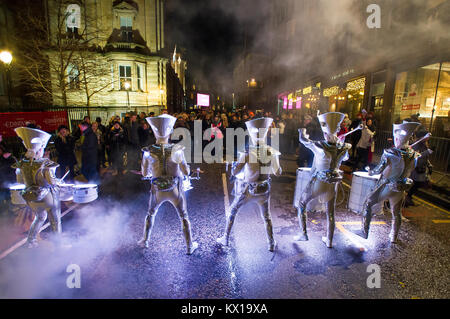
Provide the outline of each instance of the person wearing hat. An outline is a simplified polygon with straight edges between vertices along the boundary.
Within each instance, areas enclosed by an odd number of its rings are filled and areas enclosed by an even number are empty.
[[[373,190],[368,195],[363,205],[362,222],[362,234],[364,238],[368,238],[373,206],[389,199],[390,208],[392,215],[392,223],[389,238],[392,243],[396,243],[401,225],[401,212],[406,193],[412,185],[412,181],[409,177],[417,164],[421,158],[421,154],[413,150],[409,145],[409,140],[414,132],[421,124],[417,122],[407,122],[405,121],[401,124],[393,124],[394,147],[389,149],[385,149],[378,165],[372,170],[368,169],[370,175],[382,174]]]
[[[184,156],[184,146],[177,144],[169,144],[169,138],[173,130],[174,125],[177,119],[167,114],[165,114],[155,117],[147,117],[146,120],[151,126],[157,140],[155,144],[143,148],[143,158],[141,166],[142,177],[150,179],[151,185],[148,213],[145,219],[145,225],[142,239],[138,241],[138,245],[148,247],[151,234],[159,207],[166,201],[170,202],[176,209],[180,218],[188,255],[192,254],[198,247],[198,243],[192,240],[192,236],[191,227],[187,210],[187,205],[183,183],[184,178],[189,176],[190,172],[190,168]]]
[[[37,236],[48,215],[52,231],[57,234],[61,234],[61,213],[59,191],[59,184],[61,181],[57,178],[55,173],[56,169],[59,165],[46,158],[43,158],[44,150],[51,136],[51,135],[43,131],[36,129],[24,127],[20,127],[15,129],[16,134],[22,139],[23,143],[27,150],[24,158],[12,166],[16,171],[17,182],[26,185],[21,195],[35,214],[35,218],[30,228],[27,240],[29,247],[37,246]]]
[[[59,168],[59,177],[61,177],[65,174],[67,169],[70,171],[67,177],[66,181],[73,181],[75,176],[74,173],[74,166],[77,162],[76,157],[74,152],[75,144],[75,139],[70,135],[68,126],[63,125],[59,125],[57,132],[57,137],[54,143],[57,153]]]
[[[338,184],[342,181],[343,177],[342,173],[339,169],[342,162],[348,159],[348,152],[351,148],[351,144],[347,143],[342,143],[337,134],[340,129],[340,124],[344,120],[345,114],[338,112],[330,112],[318,115],[318,117],[325,140],[315,141],[310,140],[305,128],[299,129],[299,141],[313,152],[314,156],[313,165],[311,169],[311,178],[300,197],[299,202],[293,204],[297,209],[301,234],[294,239],[304,241],[308,240],[306,225],[307,216],[306,211],[307,206],[312,200],[317,199],[320,203],[325,205],[327,216],[327,229],[326,236],[321,238],[328,248],[332,248],[332,243],[335,226],[335,221],[334,217],[336,197]],[[300,186],[296,185],[296,188]]]
[[[260,211],[265,224],[269,251],[273,252],[276,246],[276,242],[273,237],[273,229],[270,211],[270,198],[271,180],[270,175],[280,176],[282,171],[279,161],[280,152],[271,147],[266,144],[266,137],[273,120],[272,118],[260,118],[245,122],[247,127],[252,145],[249,146],[249,150],[244,152],[240,152],[239,160],[233,166],[232,175],[235,179],[235,197],[226,218],[226,224],[223,236],[219,237],[217,241],[220,245],[228,246],[230,235],[234,222],[236,214],[242,206],[248,203],[256,203]]]

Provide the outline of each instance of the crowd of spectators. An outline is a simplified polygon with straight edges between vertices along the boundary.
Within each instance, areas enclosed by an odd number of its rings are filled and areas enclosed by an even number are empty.
[[[71,133],[66,125],[62,125],[58,128],[56,136],[53,140],[59,167],[58,176],[62,177],[68,170],[67,182],[73,181],[77,174],[82,174],[86,180],[99,183],[105,173],[110,172],[112,176],[130,173],[140,174],[141,148],[153,144],[156,140],[151,128],[145,118],[155,116],[153,112],[147,114],[143,112],[139,114],[130,112],[121,117],[115,115],[103,124],[102,119],[98,117],[92,122],[88,115]],[[226,139],[225,129],[229,128],[246,130],[245,122],[251,119],[264,116],[274,118],[272,128],[278,128],[279,142],[278,148],[283,155],[296,157],[298,166],[305,167],[311,167],[313,163],[313,153],[298,142],[298,128],[306,128],[306,132],[311,140],[322,140],[323,136],[317,116],[313,114],[306,114],[290,112],[284,112],[274,117],[271,112],[242,110],[231,112],[216,112],[210,109],[204,109],[191,112],[183,112],[170,114],[177,118],[175,128],[181,127],[189,130],[193,139],[195,121],[201,121],[203,147],[214,139]],[[343,142],[352,144],[350,159],[346,163],[353,171],[365,169],[372,162],[377,133],[376,128],[377,123],[372,113],[364,110],[352,120],[346,115],[338,134]],[[0,141],[0,174],[4,175],[12,171],[7,169],[14,161],[7,149]],[[248,147],[248,138],[243,145],[237,145],[237,137],[234,142],[234,153],[236,158],[238,150]],[[205,138],[204,134],[206,129],[211,129],[211,134]],[[274,131],[268,133],[269,144]],[[410,121],[419,121],[413,116]],[[222,141],[225,148],[227,141]],[[354,129],[353,133],[347,134]]]

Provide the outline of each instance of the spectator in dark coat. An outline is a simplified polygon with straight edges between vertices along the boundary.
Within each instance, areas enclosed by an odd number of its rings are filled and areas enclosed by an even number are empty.
[[[74,151],[75,145],[75,139],[69,134],[69,130],[67,126],[61,125],[58,129],[58,135],[54,143],[57,152],[59,168],[57,169],[59,170],[58,177],[60,178],[66,173],[67,169],[70,171],[65,181],[73,181],[74,177],[74,166],[77,162]]]
[[[145,120],[141,120],[141,124],[139,128],[138,129],[139,138],[140,146],[141,148],[155,143],[156,141],[152,131],[149,124]]]
[[[125,133],[121,126],[119,121],[115,121],[109,133],[107,138],[111,156],[110,160],[112,164],[114,170],[113,175],[122,174],[123,172],[123,156],[125,151],[126,143],[126,138]]]
[[[97,169],[98,147],[98,140],[96,135],[93,131],[90,125],[86,122],[82,122],[80,125],[80,130],[85,138],[81,147],[82,153],[82,163],[81,172],[89,182],[90,181],[98,182],[99,176]]]
[[[128,140],[127,157],[128,164],[127,162],[128,169],[133,170],[140,170],[139,164],[140,154],[140,145],[138,129],[139,127],[139,123],[137,120],[137,116],[134,112],[130,114],[130,121],[125,124],[124,126]]]
[[[15,171],[12,166],[15,162],[14,158],[1,141],[1,134],[0,136],[0,203],[6,199],[10,197],[9,189],[9,185],[16,182],[16,178]]]

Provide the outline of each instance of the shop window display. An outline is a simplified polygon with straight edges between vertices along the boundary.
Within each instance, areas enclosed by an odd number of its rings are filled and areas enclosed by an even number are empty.
[[[432,131],[437,136],[445,136],[444,131],[441,127],[443,123],[447,122],[448,113],[450,110],[450,63],[446,62],[442,64],[438,63],[425,66],[416,69],[403,72],[397,74],[394,95],[394,105],[392,117],[391,119],[393,123],[398,122],[415,114],[419,113],[423,124],[428,125],[432,122]]]

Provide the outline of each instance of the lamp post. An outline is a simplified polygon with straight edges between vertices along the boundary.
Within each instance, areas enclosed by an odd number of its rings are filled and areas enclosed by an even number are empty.
[[[4,64],[6,69],[6,73],[7,89],[9,106],[11,107],[12,105],[11,92],[11,82],[10,69],[10,65],[12,61],[12,55],[10,51],[5,50],[0,52],[0,59],[3,63]]]
[[[131,85],[129,81],[127,81],[124,83],[124,87],[127,93],[127,110],[131,109],[130,108],[129,92],[129,91],[131,87]]]

